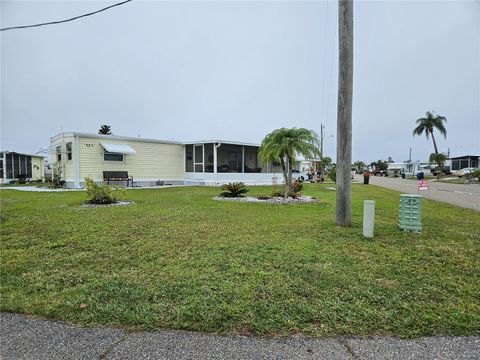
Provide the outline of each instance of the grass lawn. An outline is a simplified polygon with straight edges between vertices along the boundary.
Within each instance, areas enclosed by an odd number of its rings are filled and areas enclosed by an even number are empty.
[[[201,187],[127,191],[126,199],[135,201],[135,205],[104,208],[79,208],[86,195],[82,192],[43,193],[1,190],[1,310],[32,314],[84,324],[124,326],[134,329],[172,328],[221,333],[245,333],[269,336],[302,333],[313,336],[357,335],[364,336],[377,334],[410,337],[425,335],[480,335],[480,213],[428,200],[424,201],[424,230],[422,235],[401,232],[397,229],[399,193],[373,186],[353,185],[353,228],[335,227],[335,192],[326,188],[333,185],[308,184],[303,193],[321,198],[321,203],[298,205],[217,202],[210,199],[219,192],[218,188]],[[376,199],[376,238],[368,240],[361,237],[362,205],[364,199]],[[271,188],[254,187],[249,194],[269,194]]]

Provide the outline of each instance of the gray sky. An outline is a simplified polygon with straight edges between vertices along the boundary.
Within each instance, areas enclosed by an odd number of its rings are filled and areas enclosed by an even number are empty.
[[[326,124],[326,135],[336,134],[337,66],[337,2],[167,2],[138,0],[93,16],[65,24],[1,32],[1,149],[33,152],[49,144],[49,139],[63,127],[64,131],[96,132],[101,124],[109,124],[117,135],[179,140],[220,139],[260,142],[266,133],[280,127],[305,127],[319,132],[321,123]],[[438,137],[439,150],[446,153],[449,146],[452,156],[480,153],[480,2],[372,2],[356,1],[354,12],[355,48],[353,126],[353,160],[371,161],[390,156],[396,161],[408,160],[409,147],[413,148],[413,160],[427,159],[434,146],[424,138],[412,138],[415,120],[430,109],[447,117],[448,140]],[[1,1],[1,27],[63,19],[101,8],[117,1]],[[326,155],[335,157],[335,137],[327,137],[325,141]]]

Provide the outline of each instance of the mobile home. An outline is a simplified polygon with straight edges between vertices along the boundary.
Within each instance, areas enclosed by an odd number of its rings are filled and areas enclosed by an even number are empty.
[[[44,157],[39,155],[21,153],[9,151],[2,151],[0,154],[0,179],[4,184],[21,179],[28,181],[29,180],[43,180],[45,176],[45,172]]]
[[[133,186],[153,186],[159,184],[184,184],[215,185],[230,182],[242,181],[251,184],[271,184],[274,176],[281,182],[281,167],[276,164],[262,162],[258,155],[259,144],[218,140],[197,141],[184,143],[180,142],[109,135],[105,135],[70,132],[56,135],[51,140],[52,162],[61,162],[62,176],[69,188],[82,188],[86,176],[98,182],[102,182],[108,172],[122,172],[133,178]]]

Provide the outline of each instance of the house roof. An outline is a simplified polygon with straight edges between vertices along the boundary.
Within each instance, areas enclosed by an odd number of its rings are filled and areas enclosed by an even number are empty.
[[[450,157],[450,159],[455,159],[470,158],[480,158],[480,155],[463,155],[465,156]]]
[[[77,136],[81,137],[101,139],[117,140],[132,141],[145,142],[164,143],[168,144],[189,145],[194,144],[215,143],[230,144],[234,145],[255,146],[257,147],[261,144],[237,141],[227,140],[209,140],[189,141],[185,142],[168,140],[151,139],[147,138],[135,137],[120,136],[114,135],[105,135],[89,133],[77,132],[64,132],[63,135],[65,137],[73,137]],[[62,136],[62,133],[59,133],[51,138],[51,141],[56,140]]]
[[[101,139],[120,140],[128,141],[149,142],[160,143],[175,144],[182,145],[183,143],[178,141],[162,140],[145,138],[137,137],[132,137],[112,135],[107,135],[97,134],[78,132],[63,132],[65,133],[60,133],[52,137],[51,140],[55,140],[59,138],[63,135],[65,137],[73,137],[77,136],[81,137]]]
[[[258,147],[261,145],[257,143],[242,142],[240,141],[224,140],[220,140],[216,139],[218,140],[201,140],[197,141],[183,142],[184,145],[203,144],[210,143],[214,143],[227,144],[234,145],[251,146]]]
[[[3,155],[4,153],[9,154],[11,153],[21,155],[33,157],[36,157],[45,158],[45,156],[41,155],[25,153],[23,153],[12,151],[4,150],[6,151],[0,151],[0,155],[1,154]]]

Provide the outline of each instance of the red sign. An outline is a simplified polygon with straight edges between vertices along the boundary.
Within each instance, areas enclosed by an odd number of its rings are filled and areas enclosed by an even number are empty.
[[[429,186],[428,181],[426,180],[420,180],[418,183],[418,190],[428,190]]]

